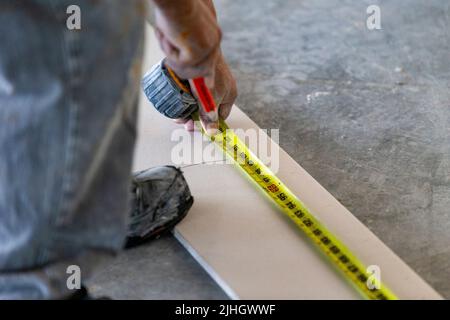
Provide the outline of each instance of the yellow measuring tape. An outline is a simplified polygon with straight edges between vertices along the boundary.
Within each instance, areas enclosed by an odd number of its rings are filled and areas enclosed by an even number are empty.
[[[220,120],[219,131],[216,135],[208,137],[213,141],[259,186],[277,205],[307,236],[333,263],[359,292],[367,299],[386,300],[393,300],[398,299],[394,293],[382,283],[377,283],[375,278],[374,289],[370,289],[367,283],[368,277],[366,268],[362,262],[335,236],[331,233],[281,181],[259,160],[227,125],[223,120]],[[198,112],[192,116],[195,121],[199,121]]]

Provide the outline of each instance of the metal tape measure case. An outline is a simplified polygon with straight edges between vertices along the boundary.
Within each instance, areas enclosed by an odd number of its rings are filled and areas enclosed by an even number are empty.
[[[193,113],[198,110],[198,104],[195,98],[190,94],[182,90],[172,78],[164,63],[164,59],[151,68],[149,72],[145,74],[141,82],[142,89],[149,100],[160,113],[169,118],[174,119],[186,119]]]

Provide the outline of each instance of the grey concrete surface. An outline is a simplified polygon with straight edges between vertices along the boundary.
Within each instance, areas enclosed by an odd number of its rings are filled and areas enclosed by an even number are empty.
[[[236,76],[240,93],[237,103],[261,128],[280,128],[280,145],[329,191],[443,296],[450,299],[450,34],[450,2],[443,0],[376,1],[346,0],[246,0],[237,1],[215,0],[224,33],[223,50]],[[111,293],[116,298],[224,298],[223,294],[212,281],[172,238],[165,238],[140,249],[128,252],[95,279],[93,288],[96,293]],[[372,4],[380,4],[382,30],[369,31],[366,27],[366,7]]]
[[[245,1],[219,1],[219,11],[224,31],[224,52],[235,72],[240,92],[237,104],[262,128],[280,128],[280,145],[330,192],[442,295],[450,299],[450,22],[450,2],[443,0],[422,1],[290,0],[268,1],[249,0]],[[371,4],[378,4],[381,9],[381,30],[369,31],[366,27],[366,7]]]
[[[89,292],[96,297],[106,296],[116,299],[150,299],[154,300],[167,299],[228,299],[225,294],[177,241],[173,236],[164,236],[145,245],[127,250],[116,258],[106,262],[89,283]]]

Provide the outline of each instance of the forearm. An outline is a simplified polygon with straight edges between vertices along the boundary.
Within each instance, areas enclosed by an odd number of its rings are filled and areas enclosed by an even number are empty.
[[[215,8],[213,1],[214,0],[202,0],[211,11],[214,15],[214,16],[218,17],[217,16]]]
[[[202,76],[206,77],[213,74],[216,64],[217,57],[220,53],[221,30],[218,25],[212,0],[151,0],[150,2],[154,8],[154,20],[155,32],[162,49],[166,56],[166,63],[180,76],[187,79]]]
[[[181,16],[189,16],[194,14],[198,5],[199,5],[199,0],[151,0],[154,4],[157,9],[165,15],[174,17]]]

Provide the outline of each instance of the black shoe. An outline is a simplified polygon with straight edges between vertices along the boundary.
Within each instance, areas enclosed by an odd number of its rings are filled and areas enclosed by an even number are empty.
[[[184,218],[194,202],[186,181],[180,169],[170,166],[162,166],[148,169],[134,174],[132,190],[133,194],[132,205],[132,209],[128,233],[125,248],[133,247],[160,236],[170,231],[179,222]]]

